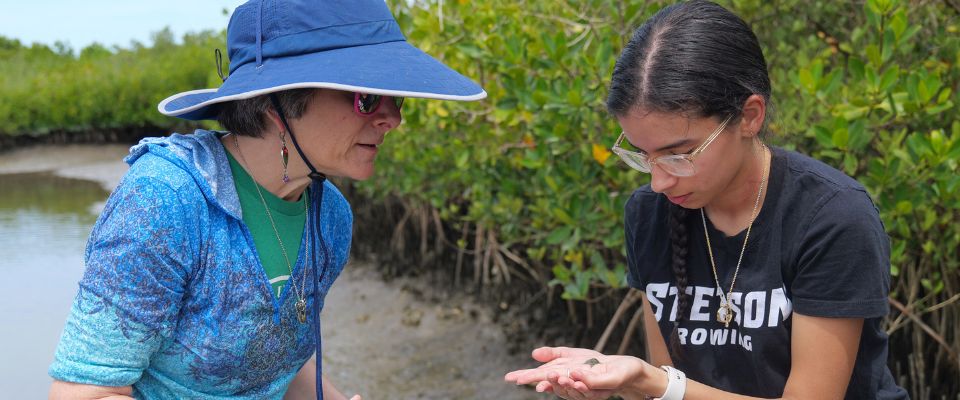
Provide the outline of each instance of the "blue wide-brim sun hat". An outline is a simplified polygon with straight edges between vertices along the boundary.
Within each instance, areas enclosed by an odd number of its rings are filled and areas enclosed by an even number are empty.
[[[323,88],[392,96],[468,101],[483,99],[487,94],[480,86],[407,42],[384,0],[251,0],[235,9],[227,28],[227,46],[230,63],[229,74],[220,87],[183,92],[167,98],[158,105],[159,111],[166,115],[191,120],[217,119],[218,104],[284,90],[303,88]]]

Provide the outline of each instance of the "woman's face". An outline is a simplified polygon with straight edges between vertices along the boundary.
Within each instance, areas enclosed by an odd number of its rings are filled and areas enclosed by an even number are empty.
[[[730,123],[719,136],[697,155],[694,160],[696,171],[693,176],[681,177],[670,175],[657,165],[651,167],[651,188],[656,192],[665,194],[670,201],[685,208],[692,209],[704,207],[725,190],[739,170],[747,155],[745,143],[737,133],[737,124]],[[628,142],[653,160],[665,155],[690,153],[704,143],[707,139],[722,123],[722,119],[712,118],[695,118],[676,113],[664,113],[636,110],[618,119]]]
[[[400,111],[391,99],[386,97],[381,100],[382,104],[374,113],[365,116],[357,114],[354,110],[354,93],[335,90],[319,89],[300,118],[288,121],[301,147],[309,160],[317,170],[331,176],[343,176],[358,180],[368,179],[374,173],[374,161],[387,132],[398,126],[401,121]],[[291,147],[290,152],[295,154],[295,150]]]

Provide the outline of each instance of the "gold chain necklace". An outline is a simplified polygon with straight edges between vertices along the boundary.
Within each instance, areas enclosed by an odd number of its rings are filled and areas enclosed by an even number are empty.
[[[291,265],[287,252],[280,236],[271,212],[263,196],[259,184],[255,181],[251,174],[251,180],[253,180],[254,186],[263,205],[279,244],[289,272],[289,280],[297,299],[295,306],[297,317],[300,323],[306,323],[306,302],[304,296],[306,279],[301,279],[301,287],[298,293]],[[249,171],[245,158],[240,148],[238,139],[236,134],[233,134],[234,142],[244,168]],[[307,212],[307,202],[304,198],[304,208],[306,214]]]
[[[725,327],[729,327],[729,323],[733,320],[733,310],[730,302],[730,298],[735,284],[751,231],[752,225],[758,215],[757,211],[764,188],[767,180],[768,164],[764,161],[764,169],[763,174],[749,223],[730,287],[724,296],[719,280],[709,235],[707,228],[704,208],[700,209],[706,241],[714,278],[717,286],[717,290],[721,292],[721,304],[717,311],[716,316],[718,322],[724,323]],[[765,156],[767,150],[766,146],[761,144]]]

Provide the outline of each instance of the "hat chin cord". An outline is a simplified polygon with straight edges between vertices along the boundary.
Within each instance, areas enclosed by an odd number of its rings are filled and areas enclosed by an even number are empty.
[[[315,377],[316,387],[316,399],[323,400],[322,381],[322,352],[319,313],[320,315],[320,297],[318,284],[322,281],[327,270],[326,265],[329,258],[329,253],[322,235],[320,213],[323,200],[324,181],[326,180],[326,175],[317,171],[302,150],[298,143],[294,133],[290,128],[279,101],[273,93],[269,97],[296,149],[301,158],[310,170],[309,177],[315,183],[318,192],[311,208],[313,226],[309,231],[314,237],[313,243],[319,242],[320,250],[313,246],[313,259],[312,268],[314,277],[313,282],[313,317],[316,321],[313,325],[316,347],[316,373]],[[317,264],[322,258],[323,266],[318,276],[317,272]],[[317,250],[323,252],[318,255]]]

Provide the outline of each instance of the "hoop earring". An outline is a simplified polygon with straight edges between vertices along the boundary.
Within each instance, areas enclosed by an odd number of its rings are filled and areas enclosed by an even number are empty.
[[[290,180],[288,174],[288,168],[289,154],[285,139],[285,131],[281,130],[280,134],[281,144],[281,154],[283,169],[282,181],[287,184]]]

